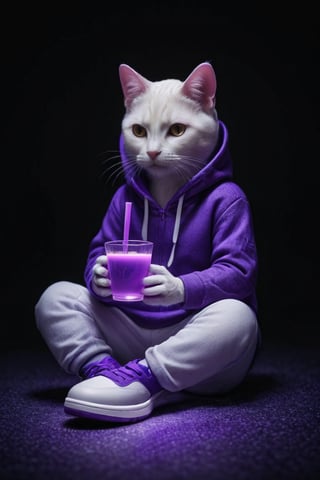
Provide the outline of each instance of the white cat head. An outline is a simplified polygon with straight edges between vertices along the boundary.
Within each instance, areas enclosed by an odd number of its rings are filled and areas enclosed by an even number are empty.
[[[124,64],[120,65],[119,70],[120,80],[124,96],[126,109],[129,110],[133,102],[139,96],[146,92],[153,84],[156,88],[160,83],[163,88],[176,86],[176,91],[181,93],[186,97],[200,104],[202,108],[210,113],[215,104],[215,98],[217,85],[215,73],[212,67],[207,61],[197,66],[184,82],[171,79],[158,82],[151,82],[142,76],[129,66]]]
[[[186,181],[201,169],[208,160],[217,143],[219,124],[215,107],[216,85],[216,77],[212,66],[205,61],[195,68],[185,81],[174,79],[169,79],[153,82],[145,78],[125,63],[120,65],[119,72],[126,110],[122,123],[122,127],[125,149],[129,162],[136,162],[137,167],[146,171],[152,179],[175,174]]]

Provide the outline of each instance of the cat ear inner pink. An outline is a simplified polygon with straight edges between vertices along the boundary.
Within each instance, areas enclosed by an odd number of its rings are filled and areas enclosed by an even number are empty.
[[[215,73],[210,63],[204,62],[197,66],[188,77],[184,82],[182,88],[182,93],[188,97],[200,103],[205,109],[209,108],[213,108],[215,105],[215,98],[217,85]]]
[[[120,81],[122,89],[124,95],[124,99],[125,107],[129,108],[133,100],[138,96],[145,92],[148,86],[149,81],[139,74],[133,69],[129,66],[125,64],[121,64],[119,67],[119,71]]]

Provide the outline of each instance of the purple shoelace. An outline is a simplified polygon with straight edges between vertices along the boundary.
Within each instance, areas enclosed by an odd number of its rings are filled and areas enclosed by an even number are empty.
[[[105,373],[120,367],[120,364],[112,357],[105,357],[97,362],[93,362],[85,366],[81,369],[81,376],[86,379],[95,377],[96,376],[101,375],[105,375]]]
[[[139,363],[139,359],[137,359],[127,363],[127,364],[118,368],[111,370],[105,370],[102,374],[106,377],[110,379],[119,386],[124,387],[136,381],[142,383],[149,391],[152,395],[158,392],[163,389],[156,378],[148,367]]]

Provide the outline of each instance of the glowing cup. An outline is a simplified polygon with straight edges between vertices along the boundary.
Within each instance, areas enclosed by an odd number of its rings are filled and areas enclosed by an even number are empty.
[[[107,257],[109,276],[111,283],[111,288],[113,299],[117,301],[139,301],[143,300],[143,279],[148,275],[152,257],[153,243],[149,241],[137,240],[117,240],[105,242],[105,249]]]

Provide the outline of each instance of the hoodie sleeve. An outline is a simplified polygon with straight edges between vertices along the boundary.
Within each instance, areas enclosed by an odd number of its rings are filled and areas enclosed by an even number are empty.
[[[200,309],[219,300],[231,298],[250,302],[255,293],[257,273],[257,255],[250,208],[246,197],[240,196],[215,217],[213,224],[211,263],[209,268],[203,270],[185,274],[180,277],[185,287],[185,298],[184,309]]]

